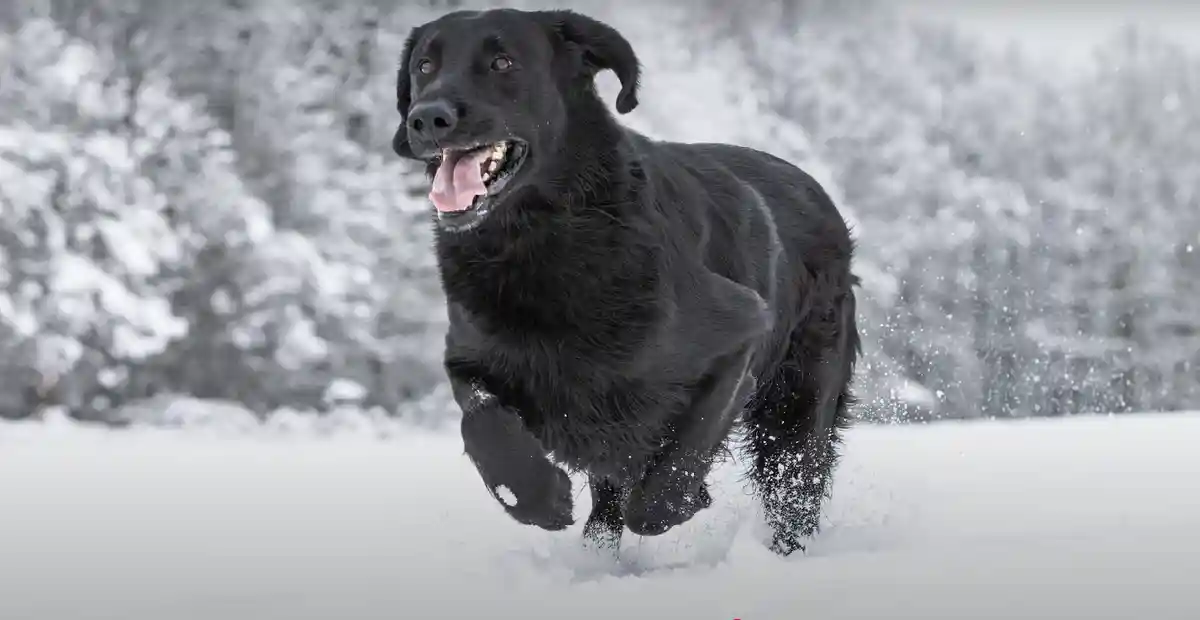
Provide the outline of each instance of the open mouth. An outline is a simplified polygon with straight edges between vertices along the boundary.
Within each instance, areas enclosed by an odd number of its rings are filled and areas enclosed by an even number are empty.
[[[525,161],[529,150],[525,142],[515,140],[506,140],[497,142],[475,145],[463,148],[446,148],[436,155],[430,165],[434,175],[432,189],[429,196],[442,219],[469,214],[481,215],[488,207],[491,200],[503,190]]]

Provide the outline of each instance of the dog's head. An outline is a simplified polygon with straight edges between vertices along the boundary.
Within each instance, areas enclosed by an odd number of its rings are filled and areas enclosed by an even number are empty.
[[[556,154],[568,152],[565,144],[570,107],[589,98],[595,101],[594,77],[600,70],[613,70],[622,84],[615,108],[623,115],[636,107],[640,64],[628,41],[610,26],[571,11],[528,11],[500,10],[455,12],[413,29],[404,46],[397,79],[397,107],[403,119],[392,142],[398,156],[426,161],[434,184],[430,195],[443,227],[470,228],[503,202],[504,197],[548,171]]]

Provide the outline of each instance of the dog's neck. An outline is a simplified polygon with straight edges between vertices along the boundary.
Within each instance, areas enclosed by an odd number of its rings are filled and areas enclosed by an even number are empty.
[[[642,219],[628,216],[640,207],[635,195],[641,178],[626,171],[636,165],[625,142],[626,132],[596,98],[594,109],[585,101],[573,107],[563,148],[547,181],[523,189],[476,229],[462,233],[438,234],[438,250],[446,295],[491,329],[516,330],[566,338],[575,333],[606,334],[615,347],[640,325],[648,326],[655,320],[659,249],[650,231],[635,229]],[[632,281],[638,283],[639,294],[630,295]]]
[[[547,197],[569,208],[586,205],[593,208],[607,206],[610,202],[622,200],[631,189],[617,182],[626,178],[621,169],[631,164],[625,140],[626,132],[596,93],[590,84],[568,100],[567,126],[568,131],[555,157],[556,171],[554,185],[563,189],[560,195]]]

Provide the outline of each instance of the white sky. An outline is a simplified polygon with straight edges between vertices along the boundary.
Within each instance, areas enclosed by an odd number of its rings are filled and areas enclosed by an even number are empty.
[[[1087,59],[1091,47],[1107,38],[1116,28],[1131,22],[1151,27],[1200,52],[1200,2],[1160,0],[1057,1],[941,0],[897,0],[907,11],[953,21],[987,41],[1001,45],[1013,40],[1048,59],[1070,62]]]

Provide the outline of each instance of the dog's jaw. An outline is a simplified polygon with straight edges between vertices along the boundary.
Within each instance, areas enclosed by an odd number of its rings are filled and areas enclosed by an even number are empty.
[[[463,233],[477,228],[507,198],[514,180],[522,171],[529,158],[530,149],[527,142],[516,138],[463,148],[445,149],[430,162],[429,170],[433,183],[430,199],[435,203],[436,222],[442,230],[452,233]],[[453,190],[453,182],[445,180],[446,176],[454,174],[453,168],[457,165],[476,165],[480,165],[477,194],[472,198],[462,196],[446,197],[444,193]],[[444,205],[446,200],[454,200],[460,203],[449,207]]]

